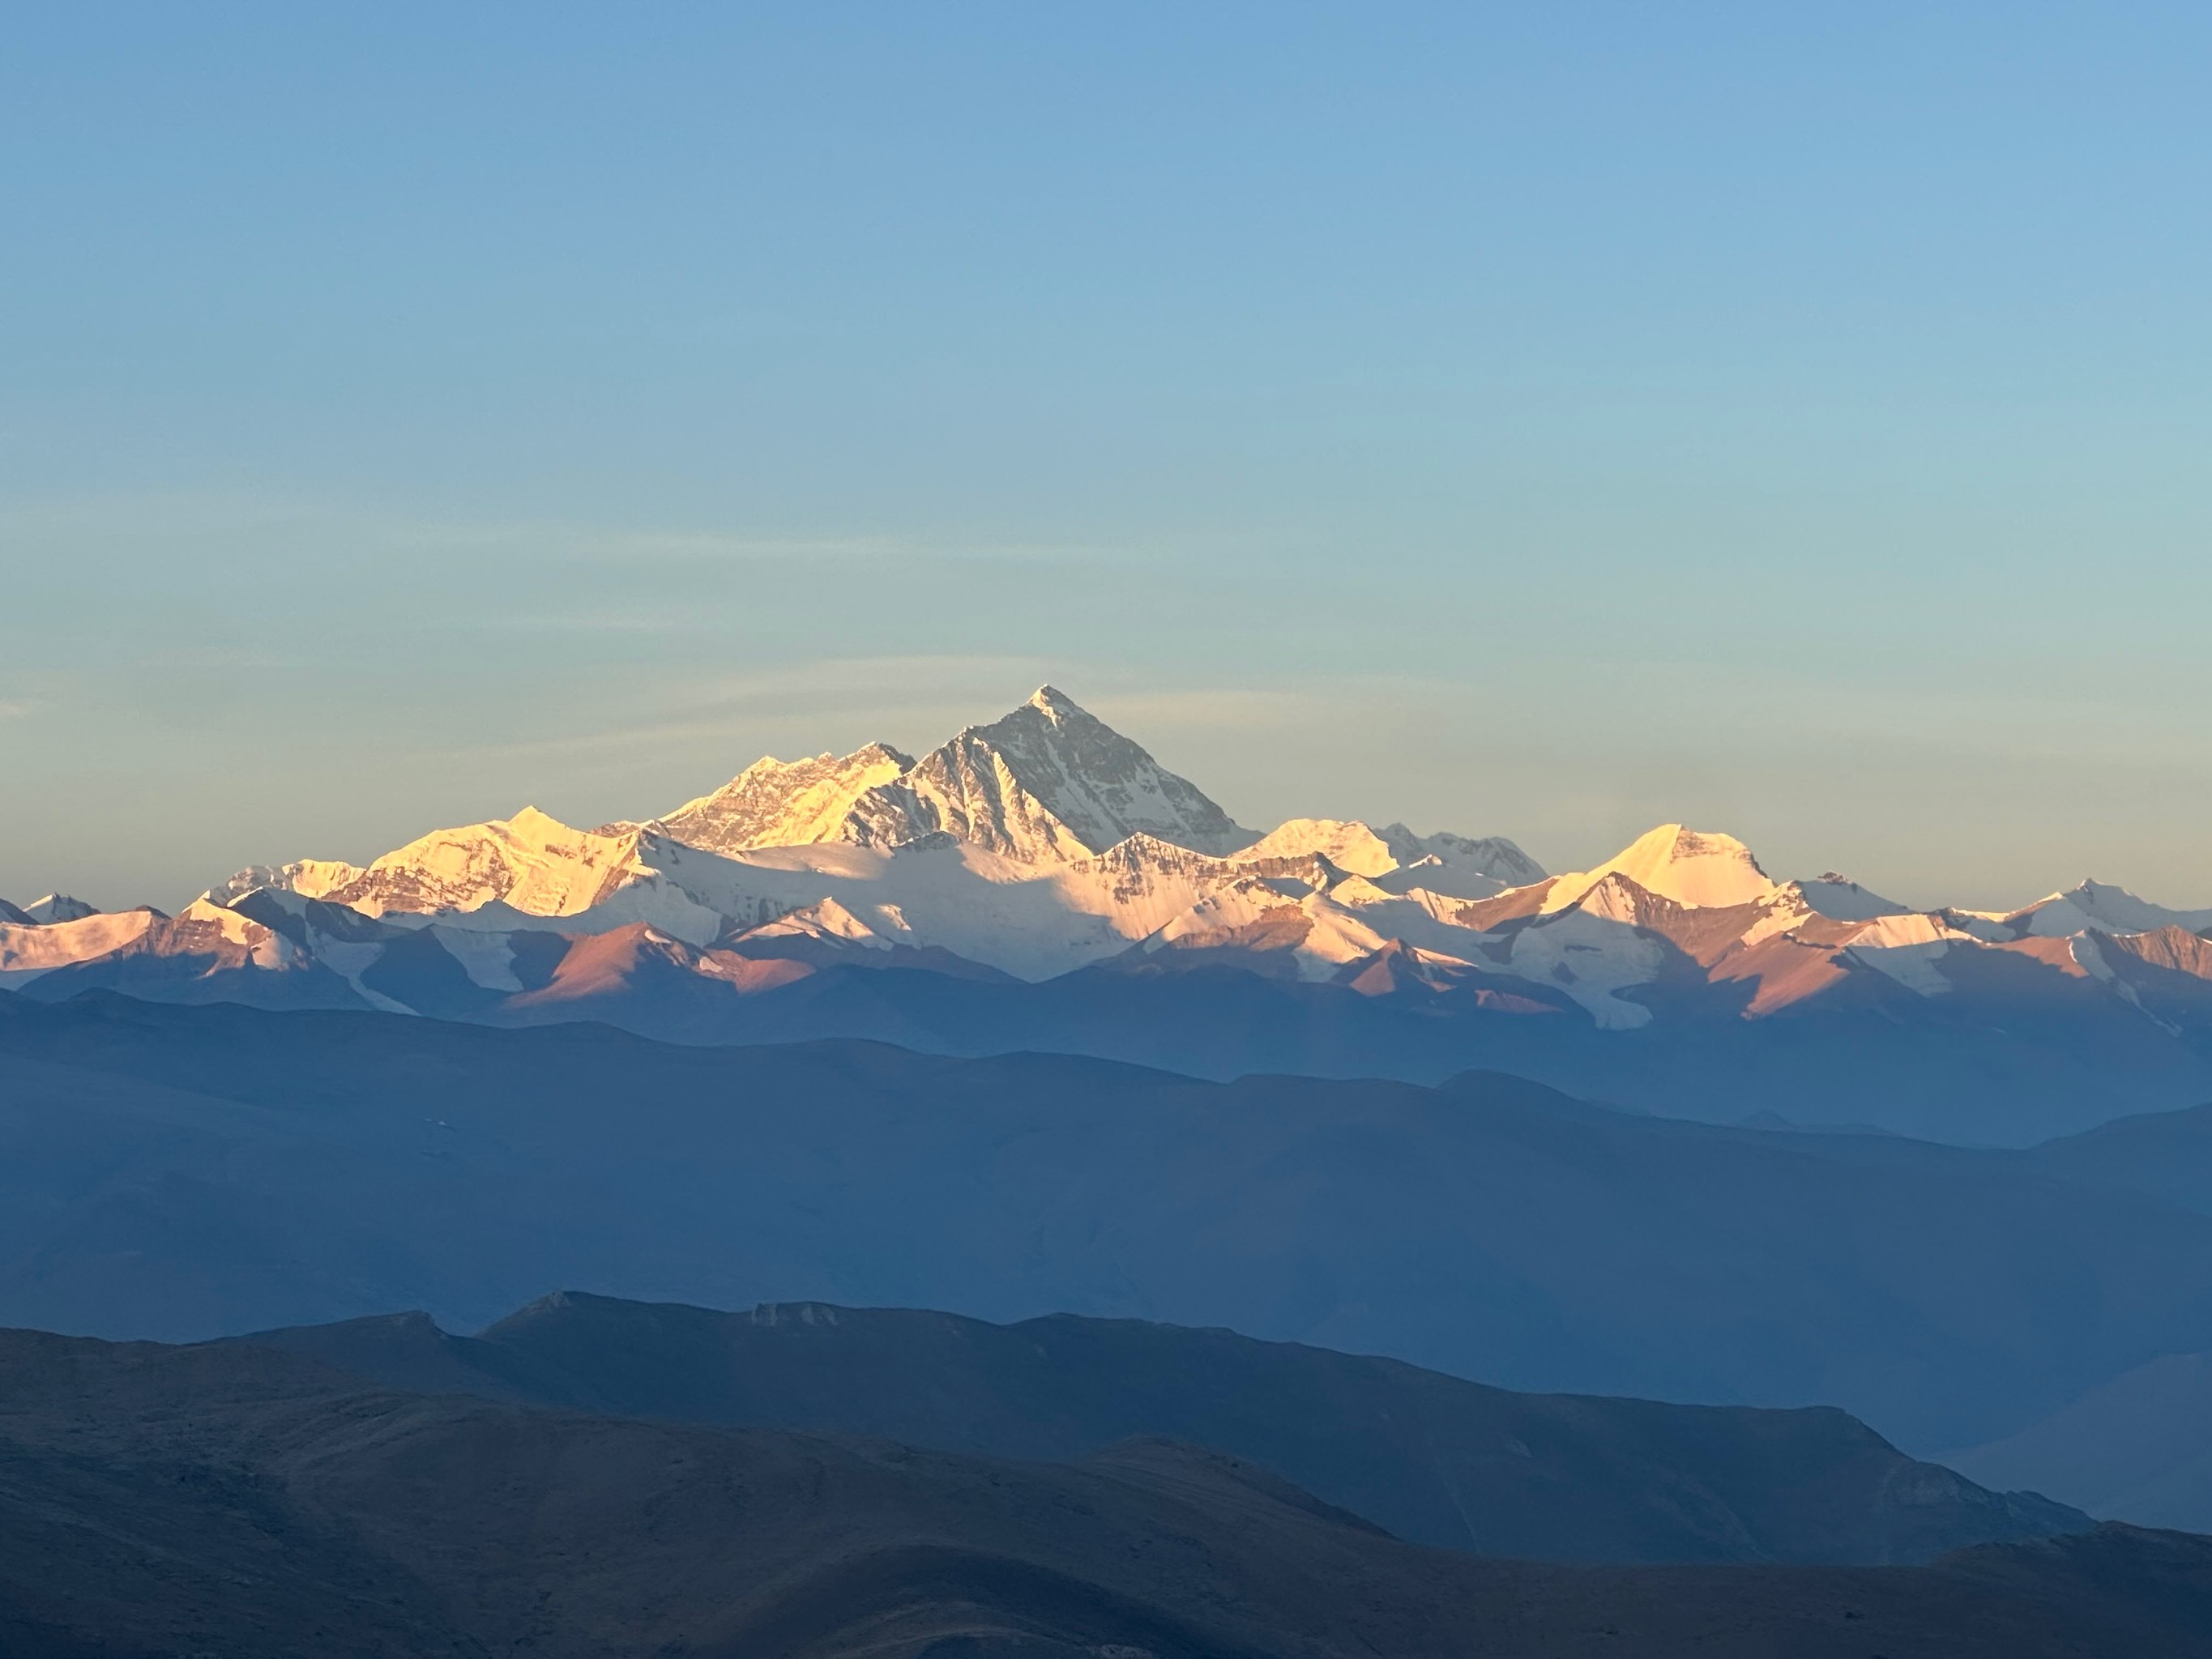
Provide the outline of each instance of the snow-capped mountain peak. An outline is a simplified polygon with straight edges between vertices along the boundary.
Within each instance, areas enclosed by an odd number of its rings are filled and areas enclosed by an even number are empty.
[[[2002,1034],[2054,1019],[2095,1020],[2101,1066],[2107,1036],[2203,1050],[2212,1021],[2212,910],[2172,910],[2093,880],[2011,911],[1910,910],[1835,872],[1778,886],[1735,837],[1663,823],[1594,868],[1551,879],[1512,842],[1334,818],[1292,818],[1261,838],[1055,688],[1045,685],[1015,709],[913,760],[883,744],[790,762],[769,757],[660,818],[580,830],[538,809],[434,832],[362,866],[317,860],[243,870],[173,919],[146,911],[88,916],[65,898],[0,908],[0,990],[57,1000],[99,986],[155,998],[381,1010],[466,1019],[603,1018],[718,1041],[783,1036],[811,1019],[852,1020],[900,1040],[931,1027],[899,1011],[939,1006],[910,974],[945,975],[975,984],[1066,979],[1062,989],[1027,1003],[1105,1047],[1152,1041],[1127,1009],[1176,1010],[1182,998],[1121,1000],[1116,980],[1188,975],[1191,1006],[1221,1010],[1224,1025],[1268,1026],[1273,1006],[1320,1010],[1332,1044],[1367,1019],[1328,1014],[1346,986],[1378,1017],[1419,1016],[1389,1041],[1409,1054],[1492,1055],[1490,1020],[1531,1020],[1528,1054],[1598,1031],[1692,1024],[1706,1034],[1799,1008],[1925,1034],[1907,1011],[1922,999],[1947,999],[1945,1019]],[[1302,984],[1294,1002],[1257,1001],[1228,971]]]
[[[1162,768],[1144,748],[1112,729],[1051,685],[1044,685],[1018,708],[988,726],[974,728],[962,737],[994,750],[1017,782],[1096,854],[1138,832],[1215,855],[1232,852],[1255,840],[1190,781]]]
[[[18,906],[0,898],[0,923],[24,926],[43,926],[70,921],[102,914],[96,906],[67,895],[51,892],[27,906]]]
[[[769,756],[754,763],[721,788],[694,799],[653,821],[650,826],[691,846],[724,854],[756,847],[801,845],[843,839],[856,802],[868,791],[895,781],[914,763],[910,757],[885,744],[873,743],[842,757],[826,752],[813,758],[787,763]],[[641,826],[611,823],[600,832],[617,834]]]
[[[1393,823],[1378,832],[1405,866],[1411,866],[1428,857],[1445,866],[1480,874],[1506,887],[1528,885],[1546,879],[1546,870],[1510,840],[1501,836],[1470,837],[1448,832],[1419,836],[1401,823]]]
[[[270,889],[295,893],[307,898],[322,898],[363,876],[362,868],[340,860],[301,860],[278,866],[247,866],[199,896],[218,904],[230,904],[252,892]]]
[[[1025,707],[1036,710],[1048,721],[1054,724],[1078,720],[1088,720],[1093,718],[1071,698],[1054,686],[1047,684],[1039,686],[1025,702]]]
[[[1743,842],[1725,834],[1692,830],[1677,823],[1659,825],[1591,871],[1561,876],[1544,898],[1543,910],[1553,913],[1575,904],[1612,874],[1619,873],[1645,890],[1688,908],[1727,907],[1756,902],[1774,892],[1776,887]]]
[[[1301,858],[1319,853],[1342,871],[1369,878],[1380,876],[1401,866],[1401,860],[1385,838],[1364,822],[1316,818],[1295,818],[1286,821],[1238,854],[1241,859]]]
[[[437,830],[375,860],[367,869],[323,896],[373,915],[390,911],[471,911],[498,900],[526,914],[568,915],[590,908],[627,883],[650,873],[638,862],[638,833],[607,836],[572,827],[531,805],[507,818]]]
[[[1213,855],[1234,851],[1255,840],[1191,782],[1160,767],[1150,754],[1050,686],[1042,687],[1023,705],[994,722],[968,728],[856,802],[846,837],[866,844],[895,846],[942,830],[1007,857],[1034,862],[1072,861],[1094,856],[1138,833]]]
[[[1880,896],[1838,872],[1829,871],[1816,878],[1787,884],[1812,911],[1837,921],[1858,921],[1904,914],[1911,908]]]
[[[511,836],[525,844],[541,848],[555,842],[589,833],[574,829],[532,805],[526,805],[507,819],[492,822],[487,828],[504,829]]]
[[[98,907],[69,895],[58,893],[49,893],[22,908],[32,921],[42,924],[70,921],[100,914]]]
[[[2193,933],[2212,925],[2212,910],[2177,910],[2146,901],[2123,888],[2087,878],[2074,888],[2049,895],[2006,920],[2033,937],[2066,937],[2092,929],[2117,933],[2149,933],[2172,926]]]
[[[2212,1018],[2212,911],[2171,910],[2093,881],[2009,913],[1912,912],[1835,873],[1778,886],[1735,837],[1662,823],[1595,868],[1551,879],[1512,842],[1332,818],[1291,818],[1262,838],[1054,687],[1045,686],[1013,710],[913,759],[883,744],[791,762],[769,757],[660,818],[581,830],[538,809],[432,832],[362,866],[316,860],[243,870],[179,917],[62,918],[71,901],[0,908],[0,988],[40,982],[42,995],[112,975],[205,991],[267,973],[270,997],[453,1014],[532,996],[556,959],[566,1006],[584,1008],[589,985],[648,983],[607,968],[629,951],[657,987],[704,976],[720,995],[764,994],[807,974],[876,967],[1042,981],[1081,969],[1158,974],[1221,967],[1435,998],[1439,1016],[1459,1006],[1587,1019],[1610,1030],[1676,1018],[1756,1018],[1847,987],[1847,1001],[2004,987],[2048,974],[2171,1026]]]
[[[1297,817],[1287,821],[1236,856],[1241,860],[1320,855],[1342,871],[1372,880],[1391,878],[1386,884],[1394,893],[1418,885],[1463,898],[1486,897],[1505,888],[1544,880],[1544,870],[1510,842],[1500,837],[1473,838],[1446,833],[1421,837],[1398,822],[1377,830],[1362,821]]]

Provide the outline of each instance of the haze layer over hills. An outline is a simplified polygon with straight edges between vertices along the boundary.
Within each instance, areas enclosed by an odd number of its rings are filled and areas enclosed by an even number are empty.
[[[939,1309],[999,1321],[1064,1312],[1212,1327],[1390,1357],[1503,1387],[1726,1404],[1840,1406],[1917,1455],[2000,1440],[2160,1355],[2200,1351],[2212,1321],[2212,1218],[2048,1149],[2032,1154],[1938,1146],[1889,1137],[1722,1127],[1593,1108],[1512,1078],[1474,1074],[1445,1086],[1272,1077],[1217,1085],[1091,1059],[1036,1054],[963,1061],[850,1042],[734,1050],[665,1045],[580,1024],[515,1032],[380,1015],[173,1007],[95,995],[54,1007],[0,996],[0,1322],[102,1335],[191,1339],[422,1308],[452,1329],[475,1329],[556,1284],[617,1296],[731,1308],[788,1300]]]
[[[2212,1097],[2212,914],[2174,911],[2094,881],[2006,913],[1905,910],[1837,873],[1779,880],[1733,836],[1667,823],[1589,870],[1552,875],[1502,836],[1313,818],[1251,830],[1053,690],[916,759],[883,745],[791,763],[770,759],[659,816],[583,830],[538,812],[434,832],[361,866],[309,858],[222,880],[178,915],[100,911],[58,894],[0,912],[0,1319],[99,1335],[199,1338],[417,1309],[468,1330],[556,1283],[653,1301],[937,1307],[996,1321],[1070,1314],[1206,1326],[1382,1354],[1504,1388],[1769,1407],[1840,1406],[1911,1450],[2106,1516],[2212,1526],[2203,1361],[2212,1317],[2212,1204],[2200,1114],[2142,1115]]]
[[[1808,1121],[1871,1122],[1943,1138],[2018,1143],[2212,1095],[2212,913],[2171,910],[2094,881],[2002,913],[1905,909],[1834,873],[1778,881],[1728,835],[1663,824],[1592,870],[1551,877],[1505,838],[1306,818],[1256,833],[1049,686],[1018,710],[914,760],[883,744],[796,763],[763,759],[720,788],[647,820],[578,830],[527,807],[507,819],[434,831],[361,867],[316,859],[238,872],[172,918],[148,909],[100,915],[66,898],[0,910],[0,988],[52,1001],[96,987],[166,1000],[376,1010],[508,1024],[595,1018],[674,1041],[714,1042],[866,1036],[950,1054],[1048,1047],[1224,1077],[1261,1069],[1435,1080],[1481,1064],[1648,1108],[1726,1121],[1764,1110]]]

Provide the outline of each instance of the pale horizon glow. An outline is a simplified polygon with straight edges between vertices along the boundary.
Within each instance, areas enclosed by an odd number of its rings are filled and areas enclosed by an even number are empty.
[[[2008,910],[2090,876],[2173,907],[2211,906],[2212,615],[2212,126],[2197,84],[2212,15],[2137,9],[2013,8],[2001,18],[1880,5],[1822,20],[1747,8],[1474,9],[863,8],[776,16],[671,7],[647,20],[493,5],[467,14],[26,13],[0,70],[7,306],[0,310],[0,896],[174,908],[245,864],[374,856],[431,830],[538,807],[580,827],[666,811],[767,754],[927,748],[1053,682],[1259,830],[1301,816],[1510,836],[1552,871],[1589,869],[1665,822],[1740,836],[1778,880],[1836,869],[1905,903]]]

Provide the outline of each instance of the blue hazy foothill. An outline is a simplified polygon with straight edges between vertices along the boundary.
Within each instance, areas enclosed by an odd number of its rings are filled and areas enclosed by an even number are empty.
[[[191,1339],[421,1308],[455,1329],[475,1329],[556,1285],[725,1308],[786,1300],[933,1308],[999,1320],[1056,1312],[1135,1316],[1389,1355],[1498,1386],[1766,1405],[1836,1404],[1922,1454],[1998,1439],[2158,1354],[2197,1351],[2212,1313],[2212,1217],[2154,1195],[2121,1158],[2076,1175],[2065,1142],[2033,1152],[1980,1151],[1877,1136],[1722,1127],[1615,1112],[1493,1073],[1438,1085],[1263,1076],[1222,1085],[1101,1060],[1031,1054],[963,1061],[850,1042],[736,1049],[670,1046],[585,1024],[517,1033],[388,1016],[160,1006],[99,994],[52,1007],[1,999],[0,1320],[94,1334]]]

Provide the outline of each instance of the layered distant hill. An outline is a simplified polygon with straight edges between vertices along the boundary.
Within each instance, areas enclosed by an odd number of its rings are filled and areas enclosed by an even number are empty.
[[[1875,1123],[1954,1139],[2023,1142],[2128,1113],[2212,1097],[2212,912],[2168,909],[2096,881],[2002,912],[1909,909],[1835,874],[1777,881],[1731,836],[1663,824],[1593,870],[1550,876],[1508,840],[1330,820],[1296,819],[1263,835],[1240,827],[1194,785],[1048,686],[1018,710],[914,760],[884,744],[797,763],[761,760],[721,788],[652,819],[576,830],[527,807],[510,818],[436,831],[362,866],[313,860],[240,872],[172,917],[147,908],[102,915],[64,897],[0,908],[0,987],[51,1001],[98,987],[158,1000],[399,1012],[505,1024],[593,1018],[689,1042],[872,1036],[951,1054],[1051,1047],[1224,1077],[1261,1069],[1436,1079],[1483,1064],[1649,1108],[1724,1120],[1766,1110],[1806,1121]]]
[[[1968,1659],[2198,1659],[2212,1616],[2212,1541],[2124,1528],[1966,1549],[1923,1566],[1577,1566],[1492,1559],[1407,1544],[1245,1461],[1185,1444],[1139,1440],[1071,1462],[1018,1461],[789,1430],[713,1428],[374,1389],[300,1356],[243,1345],[174,1350],[0,1331],[0,1649],[14,1659],[222,1654],[228,1659],[423,1659],[524,1653],[556,1659],[701,1655],[728,1659],[1453,1659],[1474,1652],[1503,1659],[1864,1659],[1870,1654]]]
[[[112,1336],[198,1338],[422,1307],[452,1329],[475,1329],[556,1284],[623,1297],[736,1308],[769,1300],[934,1308],[1000,1321],[1061,1311],[1207,1327],[1390,1357],[1511,1389],[1763,1406],[1838,1405],[1917,1454],[2009,1437],[2152,1359],[2201,1350],[2212,1323],[2212,1217],[2119,1181],[2106,1162],[2075,1170],[2063,1145],[2030,1153],[1940,1146],[1887,1136],[1718,1127],[1600,1109],[1515,1079],[1474,1073],[1436,1089],[1390,1081],[1255,1078],[1224,1085],[1063,1054],[954,1060],[855,1042],[728,1049],[659,1044],[597,1025],[508,1030],[384,1015],[177,1007],[97,994],[52,1006],[0,996],[0,1322]]]
[[[708,1425],[863,1433],[945,1452],[1073,1461],[1136,1437],[1194,1443],[1255,1463],[1411,1542],[1524,1559],[1628,1562],[1758,1561],[1868,1565],[1923,1562],[1964,1546],[2088,1531],[2088,1517],[2027,1493],[1996,1493],[1905,1456],[1845,1413],[1669,1405],[1640,1400],[1510,1393],[1391,1361],[1153,1323],[1056,1316],[1006,1327],[926,1310],[768,1304],[741,1314],[558,1292],[471,1337],[448,1334],[420,1313],[253,1334],[237,1340],[311,1356],[380,1386]]]

